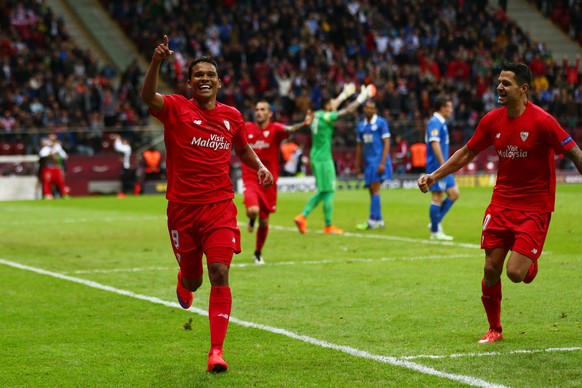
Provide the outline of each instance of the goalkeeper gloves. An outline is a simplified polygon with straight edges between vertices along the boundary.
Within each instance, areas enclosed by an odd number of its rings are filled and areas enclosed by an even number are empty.
[[[338,99],[340,103],[350,97],[354,94],[356,89],[355,84],[351,83],[346,83],[342,91],[338,97],[336,98]]]
[[[366,86],[364,85],[362,85],[358,97],[355,99],[357,100],[359,104],[363,104],[369,97],[368,90]]]

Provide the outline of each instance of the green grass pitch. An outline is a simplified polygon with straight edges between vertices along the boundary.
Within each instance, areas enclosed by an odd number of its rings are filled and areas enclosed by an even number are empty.
[[[234,259],[230,277],[234,301],[231,322],[225,345],[225,358],[231,367],[226,374],[216,375],[205,373],[209,338],[207,311],[209,284],[207,279],[195,297],[192,311],[180,310],[175,297],[176,268],[165,223],[166,200],[163,196],[74,198],[67,201],[17,201],[0,203],[0,387],[246,387],[457,386],[582,386],[582,258],[580,236],[582,221],[582,185],[558,185],[556,206],[537,279],[530,285],[512,283],[503,275],[502,323],[506,340],[486,346],[475,343],[489,327],[479,298],[484,254],[478,247],[482,214],[490,199],[491,189],[461,189],[461,196],[443,223],[446,233],[455,236],[453,244],[429,242],[427,226],[430,197],[415,190],[384,190],[381,198],[387,229],[356,233],[355,225],[368,219],[369,196],[366,190],[337,192],[334,223],[347,232],[340,236],[323,235],[323,213],[320,207],[308,218],[308,235],[299,235],[292,221],[312,193],[281,193],[263,255],[268,264],[256,267],[252,260],[255,235],[247,232],[241,196],[236,197],[244,251]]]

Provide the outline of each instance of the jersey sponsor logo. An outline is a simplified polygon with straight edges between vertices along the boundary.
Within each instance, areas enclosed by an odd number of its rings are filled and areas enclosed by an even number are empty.
[[[229,130],[230,130],[230,125],[229,121],[225,120],[223,122],[225,126],[226,129]]]
[[[515,145],[508,145],[506,149],[507,150],[498,150],[498,154],[500,158],[514,159],[517,158],[524,158],[528,157],[528,152],[523,150],[519,149],[519,147]]]
[[[215,150],[213,151],[222,150],[226,150],[230,149],[231,143],[225,140],[224,136],[217,135],[212,133],[209,138],[205,139],[198,137],[193,137],[191,144],[196,146],[208,148]]]
[[[573,141],[573,140],[571,136],[569,136],[561,142],[561,145],[564,146],[569,143]]]
[[[270,143],[266,142],[263,140],[259,140],[252,144],[249,144],[252,149],[255,150],[265,149],[270,147]]]
[[[527,132],[520,132],[520,136],[522,140],[523,141],[525,142],[529,135],[529,133]]]
[[[202,124],[202,120],[193,120],[193,123],[197,125],[201,125]]]

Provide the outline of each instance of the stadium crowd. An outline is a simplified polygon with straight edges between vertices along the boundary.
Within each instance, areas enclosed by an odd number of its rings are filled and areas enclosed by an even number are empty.
[[[555,61],[544,43],[535,41],[506,15],[502,6],[492,7],[484,0],[399,1],[315,0],[291,1],[265,0],[246,2],[227,0],[213,2],[114,0],[100,0],[147,59],[160,36],[167,34],[175,54],[162,68],[162,76],[181,93],[188,95],[184,74],[189,58],[209,53],[219,58],[222,84],[219,101],[238,107],[248,120],[252,119],[254,102],[259,98],[270,99],[276,121],[293,122],[300,120],[308,108],[317,109],[323,96],[335,95],[346,82],[373,83],[378,86],[377,101],[380,113],[389,120],[393,138],[400,134],[411,143],[422,138],[426,120],[432,115],[431,104],[438,92],[448,92],[453,98],[455,109],[451,130],[452,144],[460,144],[468,139],[482,115],[496,105],[495,76],[503,61],[525,62],[530,66],[534,74],[531,99],[556,117],[579,141],[582,112],[582,86],[579,81],[579,57]],[[137,97],[142,73],[135,63],[119,75],[110,64],[98,64],[91,51],[75,47],[62,20],[43,1],[5,2],[0,13],[0,58],[3,70],[0,74],[0,102],[3,114],[0,120],[1,141],[24,141],[26,153],[34,153],[39,143],[38,132],[57,132],[68,152],[92,153],[102,151],[104,134],[111,127],[135,143],[142,143],[140,127],[149,121],[148,112]],[[333,143],[340,150],[354,148],[357,116],[340,122]],[[552,15],[553,5],[579,7],[579,2],[555,2],[533,1]],[[309,140],[305,132],[297,136],[300,142]],[[582,25],[571,22],[571,28]]]
[[[559,0],[555,1],[545,0],[528,0],[541,12],[555,24],[561,28],[568,35],[582,46],[582,1],[578,0]]]
[[[335,95],[345,82],[374,83],[380,87],[377,98],[382,114],[390,120],[392,130],[410,139],[419,138],[425,121],[431,115],[431,100],[441,91],[450,93],[454,98],[455,114],[452,132],[456,144],[468,139],[482,115],[495,106],[496,96],[493,76],[503,61],[525,62],[531,66],[535,77],[532,99],[558,118],[567,130],[582,125],[582,87],[578,81],[578,58],[565,58],[563,63],[555,62],[544,43],[534,41],[512,21],[507,18],[502,6],[490,8],[487,1],[468,1],[446,0],[436,2],[416,1],[401,2],[392,0],[366,1],[347,0],[307,1],[206,2],[193,5],[181,0],[147,3],[137,0],[120,2],[101,0],[143,53],[165,32],[170,36],[170,46],[177,54],[163,69],[166,79],[187,95],[183,72],[189,58],[209,53],[220,58],[223,83],[220,100],[238,107],[247,117],[252,114],[253,102],[258,98],[269,98],[280,121],[287,122],[301,118],[308,106],[318,110],[322,95]],[[335,146],[355,147],[354,122],[340,127]]]
[[[82,153],[91,155],[105,148],[112,149],[113,142],[106,130],[122,131],[135,141],[139,142],[140,131],[130,130],[147,122],[148,113],[139,100],[139,91],[142,73],[135,61],[120,74],[110,63],[100,64],[90,49],[78,48],[70,37],[63,19],[52,12],[44,1],[4,1],[0,10],[0,60],[2,68],[0,72],[0,154],[36,154],[40,148],[41,138],[55,132],[68,153]]]

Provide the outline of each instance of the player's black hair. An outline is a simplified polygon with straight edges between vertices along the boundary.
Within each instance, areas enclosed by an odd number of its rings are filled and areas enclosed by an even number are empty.
[[[532,75],[531,71],[528,66],[522,63],[506,63],[502,65],[501,71],[509,71],[515,73],[515,78],[519,86],[526,84],[531,85]]]
[[[452,102],[452,98],[449,96],[444,94],[440,94],[435,97],[433,104],[433,106],[435,111],[438,111],[447,104],[447,103]]]
[[[325,109],[325,106],[333,99],[329,97],[323,97],[321,100],[320,105],[321,109]]]
[[[202,56],[192,60],[188,68],[188,79],[190,80],[192,75],[192,71],[193,67],[199,63],[204,62],[208,63],[214,66],[216,70],[217,76],[220,80],[220,74],[218,64],[214,58],[210,56]]]

